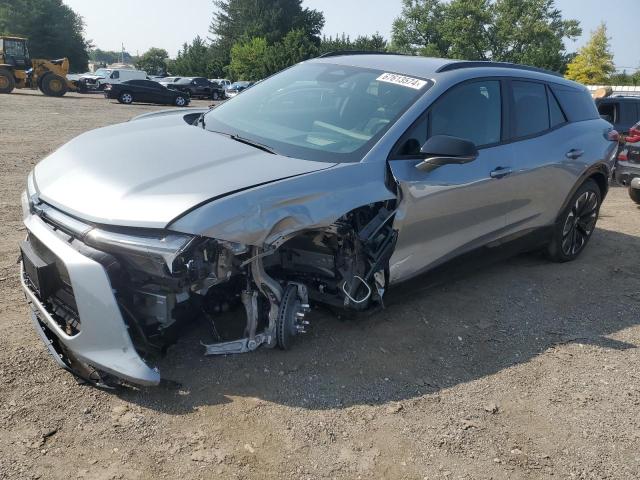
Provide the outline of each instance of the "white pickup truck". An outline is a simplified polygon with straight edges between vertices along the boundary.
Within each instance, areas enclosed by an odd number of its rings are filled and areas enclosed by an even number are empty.
[[[144,71],[131,69],[107,68],[100,68],[93,74],[87,75],[83,75],[78,79],[78,83],[82,89],[89,90],[104,90],[104,87],[108,84],[119,84],[129,80],[143,80],[147,78],[147,73]]]

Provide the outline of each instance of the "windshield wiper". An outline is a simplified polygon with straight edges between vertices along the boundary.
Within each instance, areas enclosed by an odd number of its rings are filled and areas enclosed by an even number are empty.
[[[243,143],[264,151],[268,153],[276,155],[278,153],[268,146],[240,136],[232,133],[229,137],[230,138],[241,143]]]
[[[236,134],[232,134],[220,131],[213,130],[207,129],[207,131],[225,136],[231,139],[244,144],[249,145],[266,152],[272,154],[277,155],[278,153],[270,147],[261,143],[243,137]],[[198,119],[199,124],[201,121],[204,129],[204,120],[203,116]]]

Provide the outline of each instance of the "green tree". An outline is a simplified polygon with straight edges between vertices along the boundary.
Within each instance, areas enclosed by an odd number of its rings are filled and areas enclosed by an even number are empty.
[[[166,73],[167,68],[166,61],[169,56],[166,50],[159,48],[152,47],[148,51],[141,55],[136,63],[137,68],[145,71],[150,75],[160,75]]]
[[[190,44],[185,43],[175,59],[166,61],[167,70],[174,75],[187,76],[196,76],[209,77],[212,72],[211,61],[211,50],[206,43],[201,37],[197,36]]]
[[[572,80],[586,84],[596,85],[608,83],[610,77],[615,71],[615,67],[607,33],[606,25],[603,22],[592,34],[586,45],[581,48],[576,56],[567,68],[566,77]]]
[[[564,42],[566,38],[573,39],[582,33],[576,20],[564,20],[553,0],[453,0],[446,2],[439,0],[403,0],[402,15],[393,22],[391,49],[405,53],[450,58],[503,61],[526,64],[559,71],[564,69],[568,60]]]
[[[107,64],[119,63],[123,61],[126,63],[135,63],[134,57],[129,53],[125,51],[123,56],[123,52],[119,51],[105,51],[98,48],[89,51],[89,56],[90,60],[94,62]]]
[[[302,30],[317,46],[320,41],[319,35],[324,24],[324,17],[321,12],[307,8],[302,8],[302,0],[213,0],[216,8],[210,28],[212,47],[211,63],[214,68],[218,69],[231,62],[231,48],[238,43],[244,43],[248,40],[256,37],[265,39],[268,45],[272,45],[283,40],[288,33],[293,30]]]
[[[320,54],[331,52],[344,51],[360,51],[385,52],[388,48],[388,43],[384,37],[378,33],[368,36],[359,36],[353,41],[344,32],[341,36],[331,37],[323,36],[320,43],[319,50]]]
[[[270,53],[268,44],[265,38],[256,37],[249,40],[237,43],[232,47],[231,54],[231,62],[228,69],[232,77],[236,79],[249,80],[258,80],[264,78],[268,73],[266,59]]]
[[[283,40],[269,47],[266,57],[266,62],[265,75],[271,75],[290,66],[305,60],[318,56],[319,49],[316,45],[303,30],[293,30],[285,36]],[[251,78],[251,80],[256,80],[260,78]]]
[[[577,20],[569,20],[563,19],[561,11],[555,7],[555,0],[497,0],[493,6],[494,14],[494,19],[488,30],[490,38],[489,45],[493,60],[524,64],[561,72],[565,69],[568,60],[564,39],[575,39],[582,33]]]
[[[72,71],[86,71],[89,55],[90,42],[84,38],[84,26],[82,18],[60,0],[0,0],[0,34],[10,34],[24,36],[29,38],[30,53],[33,58],[54,59],[64,57],[69,58]]]
[[[262,79],[290,66],[318,55],[319,49],[303,30],[292,30],[279,42],[269,46],[265,38],[256,37],[246,41],[237,43],[232,47],[231,62],[228,71],[233,78],[254,81]]]
[[[445,6],[441,0],[402,0],[403,6],[401,15],[394,20],[392,27],[392,41],[391,48],[395,51],[407,54],[418,54],[427,56],[446,57],[448,52],[448,45],[442,35],[442,25],[444,21],[444,14]]]

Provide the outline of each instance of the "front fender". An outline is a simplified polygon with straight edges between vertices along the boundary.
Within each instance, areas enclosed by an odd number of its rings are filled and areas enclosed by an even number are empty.
[[[267,248],[276,247],[293,233],[327,227],[345,214],[361,206],[377,202],[395,199],[396,195],[385,185],[385,162],[380,162],[342,164],[323,170],[278,181],[226,196],[203,205],[173,221],[167,226],[170,230]]]

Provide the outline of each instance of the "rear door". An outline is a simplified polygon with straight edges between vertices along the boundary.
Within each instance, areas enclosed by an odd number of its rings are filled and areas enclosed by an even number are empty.
[[[588,92],[567,86],[527,79],[514,79],[510,82],[511,140],[514,149],[513,170],[511,181],[514,188],[514,205],[507,217],[507,225],[510,233],[528,231],[552,225],[555,221],[560,210],[579,177],[588,166],[598,161],[598,144],[602,143],[604,130],[594,129],[588,122],[600,123],[598,111]]]
[[[500,237],[505,228],[506,216],[512,204],[512,190],[508,178],[513,159],[511,146],[503,142],[508,124],[504,100],[505,81],[492,78],[462,83],[443,94],[403,136],[390,155],[389,166],[400,188],[401,199],[395,221],[399,234],[397,245],[391,263],[391,282],[404,280],[459,254],[485,244]],[[430,172],[419,171],[415,166],[423,160],[419,153],[421,147],[432,135],[450,135],[473,141],[479,149],[477,160],[461,165],[444,165]]]
[[[528,79],[513,79],[509,84],[509,97],[511,116],[511,128],[510,135],[513,147],[517,153],[513,159],[513,171],[511,181],[514,188],[514,205],[507,218],[508,228],[513,231],[522,231],[548,224],[551,216],[558,214],[548,205],[562,205],[565,193],[564,183],[568,174],[562,170],[564,160],[571,149],[581,149],[579,139],[568,138],[566,126],[567,119],[552,91],[544,82]]]

